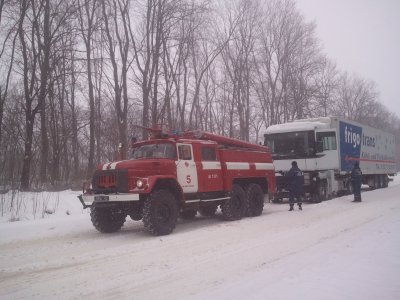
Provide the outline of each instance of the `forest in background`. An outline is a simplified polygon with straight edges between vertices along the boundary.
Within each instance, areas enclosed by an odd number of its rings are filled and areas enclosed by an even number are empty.
[[[397,140],[397,157],[400,162],[400,119],[380,102],[378,88],[373,81],[338,68],[332,59],[326,56],[315,32],[316,24],[305,20],[293,0],[235,0],[231,1],[191,0],[0,0],[0,189],[58,189],[80,187],[83,180],[90,177],[97,164],[115,159],[120,152],[123,156],[128,152],[131,136],[146,139],[149,132],[134,126],[157,127],[180,131],[196,129],[208,131],[257,143],[262,141],[265,127],[296,119],[334,115],[347,118],[394,133]]]

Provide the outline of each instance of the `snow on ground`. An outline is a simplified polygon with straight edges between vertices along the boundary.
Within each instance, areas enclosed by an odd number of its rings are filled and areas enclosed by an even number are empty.
[[[91,225],[88,211],[82,209],[76,197],[79,193],[70,191],[58,193],[22,194],[18,212],[3,211],[0,220],[0,299],[7,299],[116,299],[352,299],[399,299],[400,290],[400,175],[387,189],[362,192],[363,203],[351,203],[351,196],[345,196],[318,204],[305,204],[303,211],[288,212],[288,204],[265,204],[263,216],[232,222],[223,221],[220,214],[213,218],[196,217],[194,221],[179,221],[177,228],[170,236],[153,237],[144,232],[142,223],[129,220],[120,232],[109,234],[98,233]],[[0,195],[1,203],[6,203],[11,197]]]

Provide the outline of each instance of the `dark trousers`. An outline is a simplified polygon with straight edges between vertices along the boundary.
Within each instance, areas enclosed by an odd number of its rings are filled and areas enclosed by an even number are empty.
[[[353,184],[353,190],[354,196],[354,200],[359,201],[361,201],[361,184]]]
[[[302,206],[302,201],[301,203],[302,198],[300,193],[293,192],[289,192],[289,201],[290,207],[293,207],[296,202],[300,208],[301,204]]]

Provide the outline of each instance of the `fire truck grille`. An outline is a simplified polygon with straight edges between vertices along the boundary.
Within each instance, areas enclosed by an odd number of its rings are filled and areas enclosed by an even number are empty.
[[[97,178],[97,186],[100,188],[115,188],[117,183],[116,176],[116,174],[110,174],[108,175],[102,175]]]
[[[128,192],[128,177],[127,170],[107,170],[105,171],[96,171],[93,177],[92,185],[95,193],[113,193],[120,192],[124,193]]]

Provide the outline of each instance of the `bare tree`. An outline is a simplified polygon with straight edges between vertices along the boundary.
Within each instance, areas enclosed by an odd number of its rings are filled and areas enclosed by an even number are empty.
[[[232,100],[237,110],[239,121],[239,137],[245,140],[249,140],[250,127],[251,95],[252,83],[254,80],[254,73],[253,60],[256,41],[259,34],[257,30],[260,26],[260,7],[258,1],[238,1],[233,8],[233,13],[229,14],[234,16],[237,21],[231,40],[226,46],[222,53],[225,69],[230,79],[232,86]]]
[[[118,123],[119,143],[119,151],[121,158],[125,158],[127,150],[127,122],[128,100],[128,84],[127,75],[129,64],[129,49],[130,45],[129,26],[129,17],[130,0],[113,0],[110,2],[102,1],[102,11],[105,27],[105,32],[107,40],[108,50],[112,67],[113,81],[114,100]],[[110,13],[114,20],[112,25],[109,19]],[[119,53],[117,54],[114,46],[117,45]],[[118,58],[120,62],[120,66],[119,67]]]
[[[6,99],[7,99],[10,83],[14,60],[15,54],[15,49],[16,41],[18,36],[16,28],[18,22],[12,22],[12,20],[8,20],[13,24],[1,24],[8,22],[2,18],[3,12],[7,9],[8,11],[12,11],[11,1],[1,0],[0,3],[0,36],[5,38],[1,40],[0,57],[0,63],[4,57],[4,62],[0,68],[1,73],[5,74],[5,78],[0,77],[0,146],[2,140],[4,108]],[[5,48],[11,48],[11,53],[6,53]],[[6,62],[7,60],[8,66],[7,66]],[[5,59],[6,55],[8,57]]]
[[[33,128],[34,128],[35,117],[39,110],[39,104],[35,102],[36,92],[35,88],[36,84],[36,77],[35,75],[37,62],[38,58],[36,50],[34,29],[32,26],[30,30],[31,41],[30,50],[28,47],[26,33],[24,26],[25,18],[27,17],[29,6],[29,0],[22,0],[20,4],[20,14],[18,30],[19,40],[21,47],[22,62],[24,90],[24,107],[26,132],[25,137],[23,163],[21,177],[21,189],[26,190],[30,188],[30,177],[32,157]],[[29,53],[33,53],[30,57]],[[28,59],[32,56],[32,60]]]
[[[135,35],[133,25],[128,14],[129,29],[137,71],[139,71],[142,96],[143,109],[142,112],[142,122],[144,127],[155,126],[157,122],[157,90],[159,67],[159,62],[161,55],[162,38],[167,38],[162,34],[163,26],[162,26],[165,21],[167,5],[173,5],[174,0],[170,1],[166,0],[147,0],[145,7],[144,16],[143,20],[140,25],[141,31],[139,35]],[[143,138],[148,138],[148,132],[143,129]],[[150,104],[150,97],[153,89],[153,98]]]
[[[74,178],[78,177],[79,171],[79,153],[78,130],[78,117],[77,106],[75,102],[76,87],[77,83],[76,72],[76,60],[75,56],[74,51],[70,51],[70,55],[69,59],[71,63],[70,81],[70,85],[66,88],[67,92],[66,101],[69,107],[71,115],[71,149],[73,160],[73,172]]]
[[[333,105],[334,99],[334,94],[337,88],[338,82],[338,70],[336,69],[336,65],[331,62],[327,57],[322,57],[320,67],[315,77],[315,91],[314,95],[315,102],[314,106],[312,110],[316,116],[327,116],[331,113],[330,107],[334,106]]]
[[[200,104],[199,105],[201,88],[203,78],[211,66],[220,55],[221,53],[231,40],[234,31],[238,23],[238,16],[234,16],[228,23],[223,23],[222,29],[215,33],[212,39],[212,32],[205,30],[198,30],[194,38],[189,45],[190,49],[194,78],[194,87],[192,104],[190,109],[188,125],[191,129],[198,127],[198,119],[201,113]],[[218,21],[218,15],[212,15]],[[215,24],[213,27],[217,28],[216,22],[210,24]]]
[[[44,0],[39,2],[39,8],[36,7],[37,2],[33,1],[31,2],[33,13],[37,18],[33,24],[35,29],[36,37],[38,44],[39,65],[40,73],[40,84],[38,94],[38,108],[40,113],[41,127],[41,153],[40,176],[41,183],[45,183],[47,180],[47,170],[49,146],[48,136],[46,122],[46,95],[48,91],[48,83],[47,81],[50,74],[50,54],[52,39],[50,25],[50,0]],[[40,19],[42,8],[43,10],[43,27],[40,26],[42,20]]]
[[[320,62],[319,55],[319,46],[315,36],[315,23],[305,23],[300,15],[296,15],[294,22],[295,31],[294,32],[294,47],[291,56],[290,63],[287,69],[287,72],[289,80],[289,93],[285,93],[289,96],[289,102],[285,106],[290,109],[285,112],[285,120],[289,115],[289,119],[300,119],[309,116],[309,108],[310,100],[315,92],[314,79],[319,70]]]
[[[93,38],[97,25],[99,12],[97,10],[98,0],[78,0],[78,5],[80,32],[85,46],[86,58],[87,80],[88,84],[89,104],[89,154],[87,170],[87,176],[91,175],[94,169],[95,136],[95,105],[94,88],[92,76],[92,64]]]
[[[41,184],[47,180],[47,175],[48,153],[49,149],[46,118],[46,99],[48,91],[48,80],[51,74],[50,63],[51,51],[55,51],[55,42],[61,34],[60,29],[67,21],[72,11],[73,3],[61,1],[57,3],[52,3],[48,0],[44,0],[39,2],[31,0],[22,0],[20,3],[20,15],[18,25],[18,32],[20,47],[20,51],[22,58],[22,74],[24,85],[26,134],[24,162],[21,177],[21,187],[28,190],[30,186],[30,170],[32,159],[32,153],[33,131],[36,114],[40,113],[41,117],[41,127],[40,131],[41,139],[41,153],[40,178]]]
[[[178,128],[183,131],[186,127],[185,116],[189,98],[189,92],[191,75],[190,56],[192,53],[192,45],[197,31],[200,30],[204,15],[207,10],[207,4],[201,4],[197,5],[193,2],[189,5],[181,8],[178,12],[177,18],[178,22],[174,22],[176,28],[170,28],[163,36],[163,44],[165,56],[164,62],[165,68],[165,72],[170,72],[171,80],[171,90],[173,86],[175,90],[175,108],[171,107],[171,116],[174,115],[174,128]],[[170,38],[171,31],[175,31],[175,38]],[[175,53],[173,59],[171,53]]]
[[[280,110],[285,109],[282,105],[283,100],[286,95],[287,81],[285,74],[288,67],[290,52],[293,48],[292,43],[293,38],[291,32],[293,29],[293,22],[291,22],[291,16],[294,10],[294,3],[290,1],[272,1],[267,4],[264,14],[268,16],[265,20],[261,30],[259,53],[256,58],[257,62],[257,70],[259,81],[259,94],[261,93],[262,97],[259,96],[265,115],[265,122],[266,126],[280,122]]]

